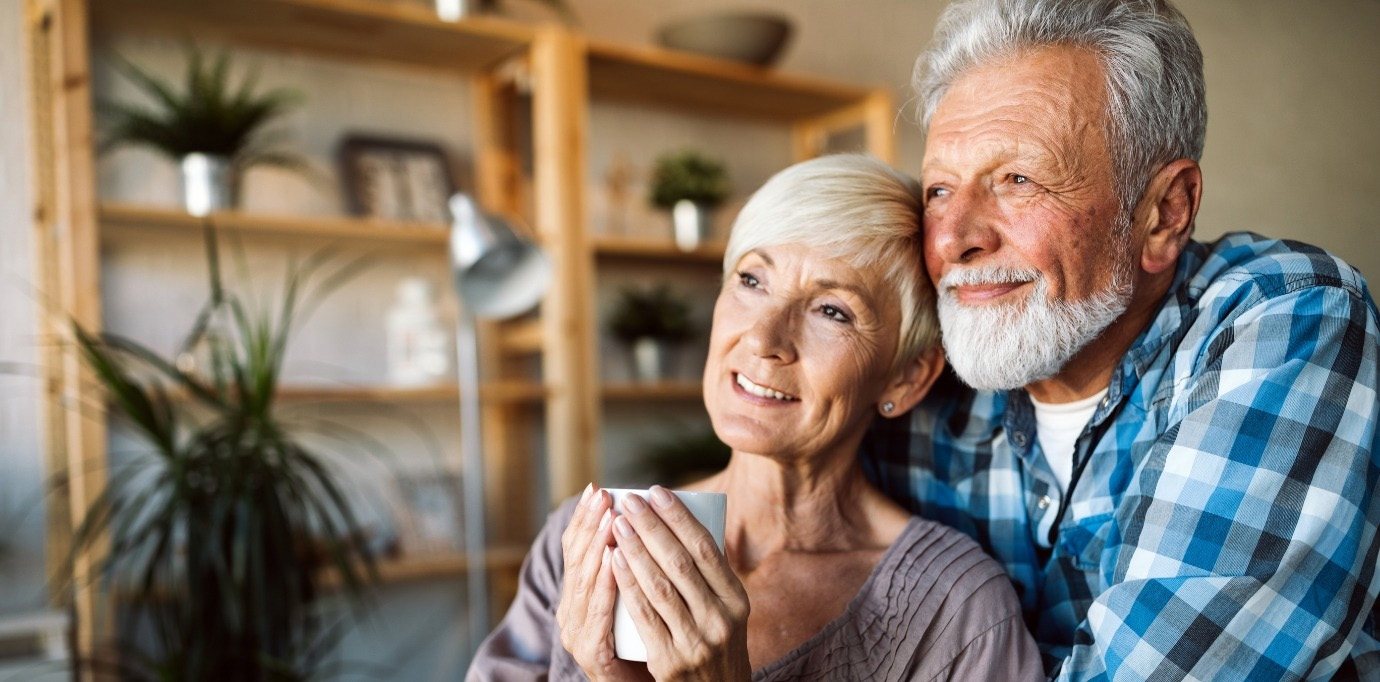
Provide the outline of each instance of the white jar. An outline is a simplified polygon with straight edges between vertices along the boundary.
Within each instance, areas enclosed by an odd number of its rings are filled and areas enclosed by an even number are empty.
[[[453,379],[452,365],[453,351],[449,330],[439,315],[435,288],[429,280],[419,277],[408,277],[398,285],[396,300],[387,317],[387,338],[388,372],[390,382],[396,385],[410,386],[434,384]]]

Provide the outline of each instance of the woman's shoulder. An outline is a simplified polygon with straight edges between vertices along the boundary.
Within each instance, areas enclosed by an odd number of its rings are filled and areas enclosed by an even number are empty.
[[[942,622],[947,616],[968,612],[985,614],[991,621],[988,626],[1010,617],[1021,617],[1021,608],[1009,579],[1001,564],[987,554],[976,541],[959,531],[939,523],[913,516],[884,561],[889,580],[881,581],[891,592],[890,601],[914,606],[928,601],[930,608],[920,609]],[[983,627],[984,623],[971,623],[975,627]]]

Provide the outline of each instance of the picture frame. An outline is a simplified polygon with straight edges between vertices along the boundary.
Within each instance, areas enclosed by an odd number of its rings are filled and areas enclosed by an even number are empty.
[[[445,554],[464,551],[465,534],[462,514],[462,482],[460,473],[442,471],[397,474],[394,480],[395,491],[393,503],[395,520],[402,555],[407,556]]]
[[[351,215],[397,221],[440,223],[448,223],[450,219],[448,201],[458,189],[449,156],[438,142],[357,134],[350,134],[343,137],[338,147],[338,160],[346,202]]]

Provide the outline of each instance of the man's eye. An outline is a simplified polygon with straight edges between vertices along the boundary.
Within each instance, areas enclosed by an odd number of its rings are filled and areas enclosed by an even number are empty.
[[[1029,182],[1029,178],[1025,176],[1018,174],[1011,174],[1010,177],[1011,181],[1016,184],[1024,184]]]
[[[826,304],[820,307],[821,313],[833,320],[846,323],[852,320],[844,311],[835,306]]]
[[[932,199],[947,196],[949,192],[947,188],[939,187],[929,187],[926,192],[926,199]]]
[[[739,272],[738,275],[741,285],[750,288],[754,289],[758,287],[759,283],[758,279],[752,274],[745,272]]]

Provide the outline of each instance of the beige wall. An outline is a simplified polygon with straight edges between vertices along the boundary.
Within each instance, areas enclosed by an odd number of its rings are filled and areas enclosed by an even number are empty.
[[[1197,234],[1208,239],[1227,231],[1248,230],[1312,242],[1343,256],[1373,279],[1380,279],[1380,243],[1375,236],[1380,210],[1380,174],[1373,169],[1380,152],[1380,3],[1375,0],[1178,0],[1193,26],[1205,54],[1210,119],[1205,156],[1205,199]],[[648,41],[663,21],[725,8],[754,7],[774,10],[793,16],[799,30],[782,63],[783,68],[853,80],[886,83],[905,100],[914,57],[928,40],[942,3],[937,0],[700,0],[691,4],[680,0],[574,0],[587,32],[610,39]],[[917,173],[924,145],[913,123],[903,118],[898,121],[899,162],[905,170]]]

